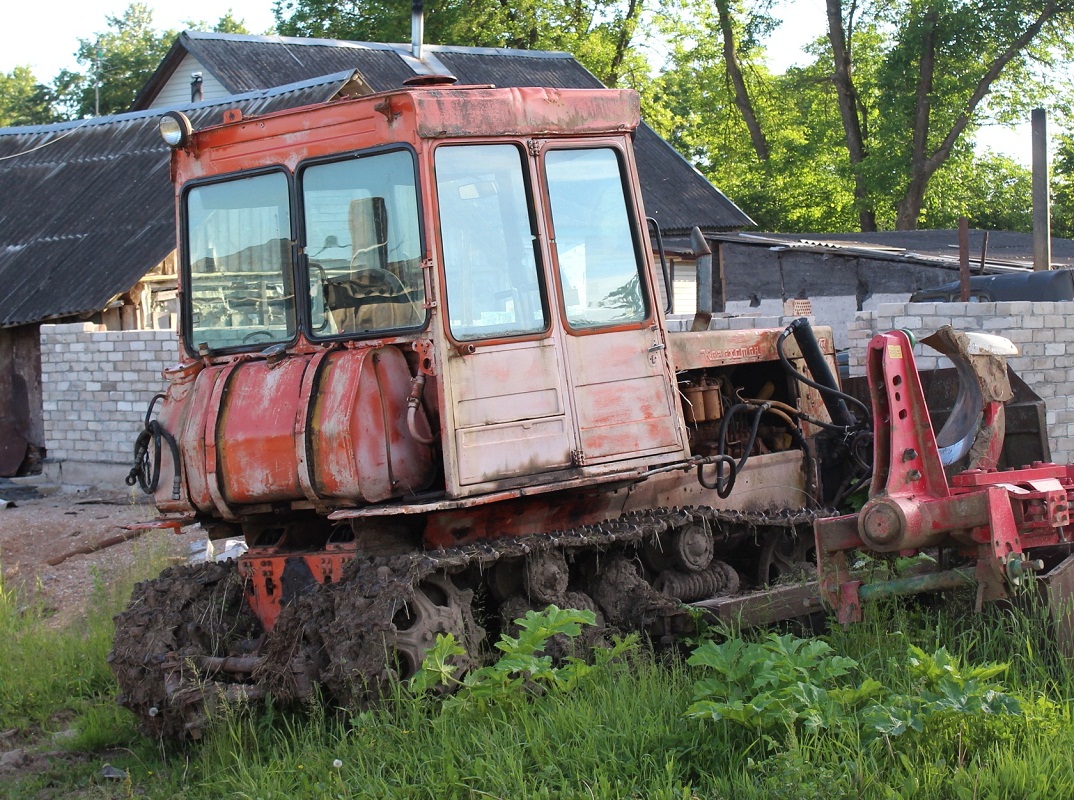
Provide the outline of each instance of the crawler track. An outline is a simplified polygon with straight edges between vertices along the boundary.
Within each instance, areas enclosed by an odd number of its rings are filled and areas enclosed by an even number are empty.
[[[693,507],[632,513],[610,522],[553,533],[500,540],[452,549],[373,558],[356,554],[336,583],[315,586],[284,609],[271,632],[265,635],[244,601],[242,581],[233,562],[172,567],[155,579],[136,585],[129,608],[116,617],[116,638],[109,661],[123,691],[119,702],[138,716],[146,735],[199,738],[215,706],[271,696],[282,703],[309,697],[317,686],[339,703],[359,702],[378,696],[394,679],[412,674],[438,633],[453,633],[470,654],[457,665],[464,671],[476,664],[486,632],[482,625],[502,628],[527,609],[555,602],[561,606],[590,607],[609,628],[660,633],[671,629],[667,622],[683,614],[683,602],[739,591],[739,571],[719,560],[722,548],[779,531],[811,539],[813,519],[828,515],[806,510],[758,515]],[[680,549],[679,567],[665,568],[676,532],[703,530]],[[705,547],[704,536],[712,542],[707,558],[691,554]]]

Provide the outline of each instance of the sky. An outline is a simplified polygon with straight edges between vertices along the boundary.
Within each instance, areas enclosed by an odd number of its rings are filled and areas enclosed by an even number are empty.
[[[49,83],[62,68],[80,69],[75,59],[80,38],[92,39],[96,33],[107,31],[106,16],[121,16],[131,0],[42,0],[36,2],[24,1],[5,3],[4,23],[0,28],[0,72],[9,72],[16,66],[29,65],[39,81]],[[160,30],[183,29],[185,20],[216,22],[231,7],[234,17],[244,21],[247,29],[254,33],[262,33],[274,25],[271,0],[183,0],[179,2],[163,2],[159,0],[142,0],[153,12],[154,25]]]
[[[30,66],[38,81],[50,82],[62,68],[80,70],[75,58],[80,38],[92,39],[94,35],[107,29],[106,16],[121,16],[131,0],[42,0],[38,2],[6,3],[3,24],[0,28],[0,72],[9,72],[16,66]],[[272,0],[185,0],[167,3],[162,0],[142,0],[152,9],[154,24],[159,29],[183,29],[185,20],[203,20],[213,24],[229,9],[254,33],[262,33],[273,27]],[[796,63],[806,63],[801,47],[823,33],[825,21],[824,0],[780,0],[774,10],[785,21],[773,34],[769,44],[769,63],[776,72]],[[981,144],[1028,165],[1031,155],[1028,124],[1015,129],[998,127],[986,128],[978,138]],[[405,11],[410,5],[400,0],[399,6]]]

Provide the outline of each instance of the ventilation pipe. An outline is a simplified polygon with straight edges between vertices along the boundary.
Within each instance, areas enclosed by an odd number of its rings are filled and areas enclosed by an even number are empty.
[[[1047,143],[1047,114],[1044,108],[1032,109],[1031,117],[1032,125],[1032,211],[1033,229],[1033,271],[1051,270],[1049,175],[1049,169]]]
[[[193,72],[191,75],[191,103],[197,103],[203,101],[203,74],[200,72]]]
[[[412,9],[412,56],[421,61],[424,30],[424,5],[423,0],[413,0]]]

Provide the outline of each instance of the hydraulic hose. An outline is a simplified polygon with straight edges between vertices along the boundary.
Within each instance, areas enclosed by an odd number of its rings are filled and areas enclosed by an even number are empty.
[[[436,442],[436,436],[427,437],[418,431],[417,422],[417,410],[421,404],[426,377],[424,373],[419,372],[411,381],[411,391],[407,399],[408,408],[406,417],[408,429],[412,437],[422,444],[430,445]]]
[[[782,364],[787,371],[799,381],[815,389],[820,393],[834,424],[841,429],[848,429],[856,427],[860,424],[847,407],[847,401],[862,411],[862,419],[868,421],[871,417],[871,411],[866,405],[856,398],[839,390],[834,377],[823,355],[807,320],[800,318],[787,327],[776,340],[776,350]],[[811,372],[818,380],[813,380],[799,372],[785,355],[783,344],[786,338],[793,334]]]
[[[134,447],[134,463],[125,481],[128,486],[138,485],[145,494],[153,494],[156,490],[159,482],[161,461],[161,441],[166,442],[171,452],[173,464],[173,476],[172,499],[179,500],[181,476],[179,450],[174,436],[165,430],[157,420],[151,419],[156,402],[166,397],[162,394],[157,394],[151,400],[145,416],[144,428],[137,438]],[[150,442],[153,446],[153,454],[152,465],[149,458]]]

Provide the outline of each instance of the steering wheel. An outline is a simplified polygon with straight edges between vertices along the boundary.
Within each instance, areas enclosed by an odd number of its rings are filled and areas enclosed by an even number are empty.
[[[357,269],[355,274],[368,274],[374,281],[385,284],[394,290],[405,293],[406,289],[399,277],[395,274],[385,269],[377,267],[362,267]],[[353,279],[342,279],[342,282],[357,285],[361,285],[359,280]]]
[[[252,342],[256,337],[263,336],[267,340],[271,340],[274,338],[274,334],[270,331],[265,329],[259,329],[246,334],[241,341],[245,344]]]

